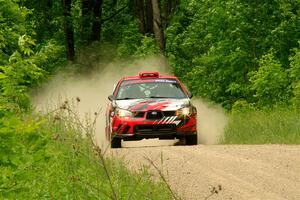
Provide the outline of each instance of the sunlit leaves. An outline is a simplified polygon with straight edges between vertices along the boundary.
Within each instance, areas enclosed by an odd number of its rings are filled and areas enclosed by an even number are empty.
[[[263,1],[245,1],[237,0],[223,1],[219,0],[215,1],[211,0],[205,1],[181,1],[180,6],[172,19],[171,25],[167,30],[167,53],[175,74],[185,81],[190,88],[195,94],[223,104],[226,108],[230,108],[235,102],[244,99],[250,103],[257,105],[264,101],[264,104],[270,106],[277,102],[288,101],[290,94],[290,84],[294,79],[290,80],[289,72],[290,64],[289,58],[293,48],[297,47],[297,42],[300,36],[300,18],[299,11],[300,5],[298,1],[291,1],[281,0],[269,2]],[[266,96],[265,92],[270,89],[261,90],[257,88],[266,86],[262,80],[266,78],[268,72],[272,78],[270,84],[280,81],[278,86],[280,89],[273,91],[278,93],[272,97],[269,101],[260,99],[261,96]],[[264,71],[258,68],[268,65],[259,63],[270,50],[272,50],[273,60],[280,65],[280,71],[277,64],[270,63],[269,67],[263,67]],[[249,81],[249,76],[253,75],[251,72],[262,75],[255,81]],[[288,89],[283,89],[284,85]]]
[[[44,123],[44,120],[34,119],[28,116],[25,120],[13,115],[7,114],[4,118],[0,118],[0,149],[1,147],[0,156],[0,191],[2,199],[4,194],[5,198],[10,198],[12,194],[20,193],[20,189],[29,189],[31,186],[27,182],[31,177],[33,172],[29,172],[34,166],[38,162],[37,157],[38,156],[40,160],[44,159],[48,155],[44,153],[45,149],[47,143],[45,142],[47,138],[41,127]]]
[[[5,74],[0,72],[0,79],[2,79],[6,78],[6,75]]]
[[[34,37],[35,21],[29,17],[33,14],[33,10],[27,8],[22,6],[23,2],[17,1],[8,1],[0,0],[0,80],[0,100],[1,104],[0,108],[0,112],[11,110],[28,109],[30,105],[29,99],[26,93],[30,87],[36,86],[44,79],[49,66],[49,72],[57,68],[64,58],[60,58],[63,51],[59,45],[55,45],[54,42],[45,42],[42,44],[36,44]]]
[[[18,43],[18,38],[22,35],[26,33],[25,19],[26,15],[24,13],[26,9],[23,9],[18,5],[16,1],[14,1],[0,0],[0,60],[1,58],[6,58],[1,54],[8,55],[12,54],[17,47]],[[3,63],[2,59],[0,63]]]
[[[275,59],[272,53],[270,53],[263,56],[259,62],[259,67],[258,71],[250,73],[250,77],[251,89],[254,90],[255,98],[257,98],[258,104],[261,104],[265,106],[272,105],[288,101],[290,93],[288,85],[289,85],[287,73],[283,69],[281,64],[277,61]]]
[[[25,35],[20,36],[18,42],[19,47],[21,52],[26,56],[29,56],[33,54],[34,53],[32,49],[32,46],[35,46],[35,43],[33,39],[29,36],[25,34]]]
[[[295,107],[300,110],[300,48],[298,48],[295,50],[295,54],[290,57],[291,64],[290,75],[293,82],[292,85],[293,92],[294,96],[292,99],[292,101]],[[300,42],[299,43],[300,45]]]
[[[300,79],[300,47],[296,49],[295,50],[295,54],[290,57],[291,65],[291,76],[294,80],[299,81]],[[300,42],[299,40],[299,44],[300,46]]]

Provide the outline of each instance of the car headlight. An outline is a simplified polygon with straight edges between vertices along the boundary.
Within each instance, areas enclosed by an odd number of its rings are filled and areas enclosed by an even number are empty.
[[[129,111],[124,109],[116,109],[116,111],[115,112],[117,117],[129,117],[133,116],[132,112]]]
[[[188,116],[192,115],[193,111],[193,108],[191,107],[186,107],[182,108],[176,111],[176,115],[179,116]]]

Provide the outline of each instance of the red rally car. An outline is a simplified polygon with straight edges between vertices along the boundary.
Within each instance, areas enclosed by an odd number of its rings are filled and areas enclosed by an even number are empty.
[[[190,99],[192,95],[175,76],[165,76],[161,75],[157,72],[142,72],[137,76],[124,77],[120,80],[115,87],[112,95],[108,97],[109,101],[106,113],[106,137],[110,140],[112,148],[121,148],[121,140],[127,141],[130,140],[137,140],[153,138],[166,139],[179,139],[187,145],[197,145],[197,110],[191,103]]]

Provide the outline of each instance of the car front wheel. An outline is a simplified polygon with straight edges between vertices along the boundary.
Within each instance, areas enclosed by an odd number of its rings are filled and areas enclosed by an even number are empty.
[[[119,138],[112,138],[111,143],[111,148],[121,148],[121,139]]]
[[[197,145],[198,141],[197,136],[197,134],[193,134],[195,135],[190,135],[185,137],[186,141],[186,145]]]

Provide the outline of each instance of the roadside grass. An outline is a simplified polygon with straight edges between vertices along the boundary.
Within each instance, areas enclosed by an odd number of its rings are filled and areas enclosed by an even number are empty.
[[[279,109],[260,111],[255,110],[251,111],[235,112],[229,115],[229,122],[225,130],[224,136],[220,139],[220,143],[225,144],[300,144],[300,113],[294,110],[284,109]]]
[[[130,172],[121,160],[113,157],[106,156],[104,150],[96,146],[93,142],[93,135],[95,120],[91,120],[84,123],[80,122],[76,115],[66,103],[58,109],[43,116],[34,114],[20,116],[8,115],[0,119],[0,199],[104,199],[172,199],[171,192],[165,183],[158,181],[153,181],[152,176],[145,167],[138,172]]]

